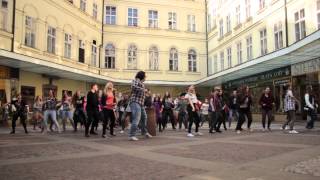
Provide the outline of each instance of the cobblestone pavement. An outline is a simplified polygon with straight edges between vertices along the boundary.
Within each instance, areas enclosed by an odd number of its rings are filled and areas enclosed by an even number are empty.
[[[150,139],[141,138],[138,142],[128,141],[127,134],[118,133],[116,137],[103,139],[100,135],[83,138],[83,131],[72,133],[70,126],[68,131],[62,134],[52,133],[43,136],[39,131],[32,131],[27,135],[23,134],[22,129],[18,129],[17,134],[9,135],[9,129],[0,128],[0,180],[7,180],[73,180],[90,179],[97,180],[107,179],[116,180],[172,180],[176,179],[187,180],[288,180],[319,180],[320,174],[320,127],[310,131],[305,130],[302,125],[297,124],[296,128],[299,134],[289,134],[280,130],[280,124],[274,124],[271,132],[263,132],[259,130],[260,124],[255,123],[253,132],[246,131],[238,135],[232,130],[224,131],[220,134],[209,134],[206,126],[200,130],[205,135],[188,138],[185,131],[173,131],[169,129]]]

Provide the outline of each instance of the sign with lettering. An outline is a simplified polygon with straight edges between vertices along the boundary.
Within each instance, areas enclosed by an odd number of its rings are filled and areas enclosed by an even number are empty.
[[[291,68],[292,76],[296,76],[304,74],[311,73],[315,72],[320,71],[320,58],[315,58],[317,59],[314,59],[304,62],[292,65]]]
[[[228,82],[222,86],[226,89],[227,89],[231,87],[237,87],[243,85],[249,85],[255,83],[267,81],[271,81],[277,78],[279,78],[289,76],[291,75],[290,67],[283,67],[285,68],[274,69],[276,70],[269,71],[262,73],[261,73],[244,78],[239,79]]]

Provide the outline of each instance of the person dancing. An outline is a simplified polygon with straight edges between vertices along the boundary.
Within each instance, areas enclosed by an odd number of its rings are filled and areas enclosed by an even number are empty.
[[[196,127],[195,130],[196,135],[200,136],[203,135],[199,130],[200,118],[198,113],[199,109],[198,105],[197,107],[198,100],[196,95],[195,88],[192,84],[188,89],[188,93],[185,96],[186,100],[187,98],[189,102],[187,109],[188,113],[188,117],[189,123],[188,132],[187,136],[190,137],[194,137],[194,135],[192,133],[192,126],[194,122]]]
[[[115,136],[114,132],[115,118],[115,114],[114,109],[115,111],[116,100],[114,92],[113,84],[110,82],[108,82],[105,87],[104,92],[102,96],[101,100],[103,115],[104,119],[103,120],[103,130],[102,137],[105,138],[106,138],[106,129],[108,124],[109,118],[110,120],[110,134],[111,136]]]
[[[19,118],[20,118],[20,122],[22,123],[25,133],[28,134],[26,122],[28,110],[27,107],[27,105],[23,99],[22,101],[22,96],[19,94],[18,94],[16,99],[14,99],[11,103],[15,110],[13,113],[12,124],[12,132],[11,130],[10,134],[15,134],[16,122],[18,119]]]
[[[96,84],[92,84],[91,86],[91,90],[88,92],[87,97],[86,110],[88,118],[85,124],[85,137],[90,137],[89,133],[89,129],[91,125],[90,134],[93,135],[97,135],[97,134],[94,130],[96,123],[98,123],[99,119],[99,115],[98,106],[99,105],[98,96],[97,91],[98,93],[98,85]]]
[[[78,128],[78,123],[80,123],[80,126],[85,122],[86,118],[86,116],[84,110],[84,98],[85,97],[81,96],[81,93],[79,89],[74,95],[72,101],[75,108],[73,119],[74,121],[74,132],[77,132]]]

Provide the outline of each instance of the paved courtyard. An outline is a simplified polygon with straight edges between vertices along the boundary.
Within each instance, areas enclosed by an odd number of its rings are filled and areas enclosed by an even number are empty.
[[[129,180],[171,180],[175,179],[188,180],[217,180],[221,179],[230,180],[283,180],[287,179],[294,180],[320,180],[320,128],[310,131],[305,130],[302,126],[297,126],[297,130],[301,132],[300,134],[288,134],[281,131],[279,125],[275,124],[272,132],[264,132],[257,130],[251,133],[247,132],[238,135],[232,130],[225,131],[221,134],[208,135],[207,128],[200,129],[205,135],[201,137],[187,138],[185,132],[168,130],[151,139],[142,139],[137,142],[128,142],[126,134],[119,134],[115,137],[103,139],[99,136],[83,137],[83,133],[73,133],[70,128],[66,133],[59,134],[53,133],[46,135],[31,131],[28,135],[23,134],[21,128],[16,135],[9,135],[9,129],[0,129],[0,180],[7,180],[35,180],[56,180],[71,180],[88,179],[98,180],[102,179]],[[260,124],[254,124],[257,128]]]

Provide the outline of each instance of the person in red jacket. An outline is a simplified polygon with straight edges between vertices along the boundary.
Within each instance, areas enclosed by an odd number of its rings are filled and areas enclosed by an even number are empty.
[[[268,122],[267,127],[269,131],[271,131],[270,126],[271,126],[271,122],[273,119],[272,110],[275,103],[274,104],[274,99],[272,95],[271,91],[269,87],[266,87],[266,88],[259,101],[260,106],[261,104],[262,116],[262,121],[263,131],[265,131],[266,115],[268,118]]]

